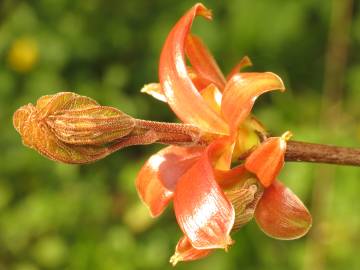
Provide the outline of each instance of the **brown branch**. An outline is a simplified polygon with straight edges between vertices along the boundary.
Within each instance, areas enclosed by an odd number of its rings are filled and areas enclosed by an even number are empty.
[[[346,165],[360,166],[360,148],[339,147],[330,145],[318,144],[305,142],[293,141],[289,141],[287,144],[287,148],[285,156],[285,161],[307,162]]]
[[[360,148],[353,148],[303,142],[291,140],[287,142],[287,147],[285,156],[285,160],[291,162],[303,162],[322,163],[344,165],[360,166]],[[168,123],[158,122],[154,121],[136,120],[139,128],[144,131],[149,131],[150,130],[157,134],[157,139],[152,142],[172,145],[195,146],[204,146],[213,140],[214,136],[202,133],[199,129],[191,125]],[[251,150],[241,155],[240,160],[245,159],[251,152]]]
[[[287,147],[285,155],[285,162],[302,162],[321,163],[330,164],[345,165],[360,166],[360,148],[341,147],[337,146],[328,145],[311,143],[307,142],[303,142],[291,140],[287,142]],[[243,160],[251,154],[252,150],[250,150],[242,154],[239,158],[239,160]]]

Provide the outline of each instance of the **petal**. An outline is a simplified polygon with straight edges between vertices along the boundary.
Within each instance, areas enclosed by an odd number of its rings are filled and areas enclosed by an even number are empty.
[[[306,234],[310,229],[312,222],[311,214],[298,197],[288,188],[276,180],[270,187],[266,189],[255,210],[255,217],[259,226],[268,236],[279,239],[286,240],[296,239]]]
[[[230,136],[222,137],[222,138],[218,140],[217,144],[218,144],[214,149],[214,156],[213,160],[215,160],[212,164],[213,170],[221,170],[225,171],[230,169],[232,161],[232,159],[235,143],[235,136]]]
[[[192,246],[190,241],[189,240],[186,236],[183,236],[178,242],[176,246],[175,254],[170,258],[170,262],[174,267],[178,262],[183,261],[191,261],[200,259],[205,257],[209,255],[212,251],[211,249],[197,249]]]
[[[226,79],[229,80],[236,74],[240,72],[241,69],[245,67],[252,66],[252,63],[249,57],[248,56],[244,56],[236,66],[234,66],[232,70],[228,74]]]
[[[201,77],[191,66],[187,66],[187,70],[188,74],[194,85],[197,90],[201,92],[204,89],[209,85],[209,81]]]
[[[284,164],[284,157],[286,149],[286,141],[283,135],[282,137],[272,137],[267,139],[252,152],[247,158],[245,162],[245,168],[249,171],[255,174],[264,187],[269,187],[277,177]]]
[[[193,83],[189,75],[184,57],[184,52],[185,42],[190,30],[193,21],[196,15],[201,15],[210,19],[210,12],[201,4],[197,4],[185,14],[173,28],[167,38],[161,53],[159,69],[159,76],[161,85],[169,105],[176,114],[183,122],[196,125],[205,131],[220,134],[228,134],[228,126],[218,113],[217,113],[205,102]]]
[[[243,179],[250,175],[242,164],[229,170],[216,170],[214,171],[215,177],[218,183],[223,189],[227,189],[233,186],[239,182],[239,179]]]
[[[222,94],[218,88],[213,84],[211,83],[201,91],[201,94],[205,102],[209,103],[208,104],[212,109],[220,114],[221,112],[221,104]]]
[[[215,84],[219,89],[223,89],[226,82],[225,78],[212,55],[207,48],[203,43],[199,37],[189,34],[186,39],[185,44],[185,51],[193,68],[201,77],[205,79],[210,83]]]
[[[150,83],[145,85],[144,85],[142,89],[140,91],[141,93],[145,93],[150,95],[156,99],[161,101],[163,102],[167,102],[166,97],[164,94],[160,84],[158,83]]]
[[[266,92],[277,89],[283,90],[285,89],[282,81],[276,74],[269,72],[263,73],[243,73],[234,75],[226,86],[223,94],[221,110],[223,116],[231,127],[232,130],[236,130],[238,126],[242,123],[249,114],[257,97]]]
[[[223,141],[217,140],[212,143],[203,154],[199,160],[180,178],[176,187],[174,197],[174,208],[178,224],[189,239],[193,247],[200,249],[226,248],[232,242],[229,234],[234,223],[235,212],[232,206],[217,183],[214,174],[212,167],[212,163],[224,146]]]
[[[161,150],[156,154],[152,155],[142,168],[139,173],[136,180],[136,185],[138,193],[143,202],[149,207],[152,216],[157,216],[161,214],[173,196],[173,191],[178,180],[199,158],[204,150],[202,147],[187,147],[189,148],[174,146],[170,146]]]
[[[235,144],[234,142],[230,142],[227,146],[223,148],[223,150],[221,154],[218,158],[216,162],[213,164],[213,168],[221,170],[229,170],[231,166],[232,158],[232,156]]]

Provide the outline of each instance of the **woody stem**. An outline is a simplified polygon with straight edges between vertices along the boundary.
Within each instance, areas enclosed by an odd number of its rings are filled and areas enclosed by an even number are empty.
[[[303,162],[322,163],[344,165],[360,166],[360,148],[343,147],[305,142],[295,141],[291,140],[287,142],[287,147],[284,160],[292,162]],[[191,125],[159,122],[142,120],[136,120],[137,131],[153,131],[157,136],[154,142],[171,145],[194,146],[203,146],[208,144],[218,136],[213,134],[208,134],[203,132],[199,129]],[[251,150],[242,156],[241,159],[245,159],[251,152]]]
[[[285,161],[309,162],[318,163],[325,163],[330,164],[347,165],[360,166],[360,148],[341,147],[337,146],[327,145],[296,141],[288,141],[287,146],[285,157]]]

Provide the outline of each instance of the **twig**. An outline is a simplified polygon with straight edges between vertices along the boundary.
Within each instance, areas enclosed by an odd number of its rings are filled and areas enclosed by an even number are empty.
[[[285,157],[285,161],[296,162],[303,162],[322,163],[344,165],[360,166],[360,148],[343,147],[305,142],[295,141],[291,140],[287,142],[287,147]],[[193,146],[203,146],[212,141],[214,137],[210,139],[208,134],[204,134],[197,128],[190,125],[165,123],[152,121],[138,120],[138,124],[143,130],[152,131],[158,135],[156,140],[152,141],[158,143],[174,145]],[[253,151],[249,150],[240,157],[240,160],[244,159]]]
[[[347,165],[360,166],[360,148],[355,148],[341,147],[328,145],[311,143],[295,141],[288,141],[287,148],[285,156],[286,161],[308,162]]]

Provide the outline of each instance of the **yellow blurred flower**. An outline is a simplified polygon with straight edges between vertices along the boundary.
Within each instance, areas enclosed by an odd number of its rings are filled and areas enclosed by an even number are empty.
[[[30,71],[38,61],[38,46],[36,40],[27,37],[25,38],[19,38],[15,40],[12,44],[8,53],[8,63],[12,69],[18,72],[25,73]]]

